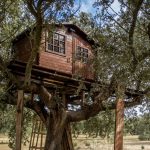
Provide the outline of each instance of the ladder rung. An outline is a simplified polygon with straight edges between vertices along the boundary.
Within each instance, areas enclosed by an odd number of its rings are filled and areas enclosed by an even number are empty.
[[[32,128],[31,137],[29,148],[29,150],[33,150],[37,149],[40,150],[44,150],[44,145],[43,145],[45,142],[46,130],[44,130],[44,126],[41,120],[35,120],[35,121]]]
[[[44,149],[44,147],[39,147],[33,146],[29,148],[31,148],[42,149]]]
[[[42,132],[32,132],[32,134],[39,134],[46,135],[46,133]]]

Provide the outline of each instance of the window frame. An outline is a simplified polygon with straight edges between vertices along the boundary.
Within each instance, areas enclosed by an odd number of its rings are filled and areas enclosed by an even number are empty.
[[[66,55],[66,36],[60,33],[56,32],[51,32],[47,32],[46,39],[46,52],[48,52],[64,56]],[[63,37],[63,40],[60,40],[60,37]],[[58,45],[55,44],[56,40],[58,43]],[[52,46],[52,49],[49,48],[49,46]],[[58,38],[55,38],[55,36],[56,34]],[[62,53],[61,48],[64,49]],[[60,46],[62,42],[63,46]],[[54,49],[57,48],[58,50],[58,51]],[[51,34],[49,37],[49,33]],[[52,42],[50,42],[51,39]],[[50,38],[51,35],[52,37]]]
[[[83,63],[87,64],[88,63],[89,53],[89,49],[87,48],[82,47],[78,45],[76,48],[76,60],[81,61]]]

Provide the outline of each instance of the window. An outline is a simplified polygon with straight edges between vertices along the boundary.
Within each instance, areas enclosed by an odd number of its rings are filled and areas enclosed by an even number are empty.
[[[49,39],[48,37],[48,51],[53,51],[53,52],[65,54],[65,36],[57,33],[53,33],[53,35],[50,35]]]
[[[88,59],[88,49],[83,48],[79,46],[77,46],[77,50],[76,54],[77,60],[79,60],[83,62],[83,63],[87,63]]]

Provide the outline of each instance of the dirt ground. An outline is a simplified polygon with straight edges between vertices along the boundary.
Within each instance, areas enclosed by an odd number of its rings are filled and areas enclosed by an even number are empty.
[[[83,136],[78,137],[77,139],[73,139],[74,146],[75,150],[113,150],[113,142],[111,139],[109,142],[106,140],[101,139],[97,138],[86,138]],[[150,141],[139,141],[137,136],[125,136],[124,139],[124,150],[150,150]],[[8,146],[8,144],[0,144],[0,150],[11,150]],[[9,138],[5,137],[0,136],[0,143],[3,139],[3,143],[4,142],[8,141],[8,139]],[[28,145],[27,147],[23,147],[22,150],[28,150]]]

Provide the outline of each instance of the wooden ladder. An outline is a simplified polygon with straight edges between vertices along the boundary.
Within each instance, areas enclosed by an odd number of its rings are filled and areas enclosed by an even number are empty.
[[[31,136],[30,140],[29,149],[30,150],[44,150],[45,141],[46,137],[46,130],[43,123],[40,119],[40,118],[36,116],[34,121],[33,124]]]

